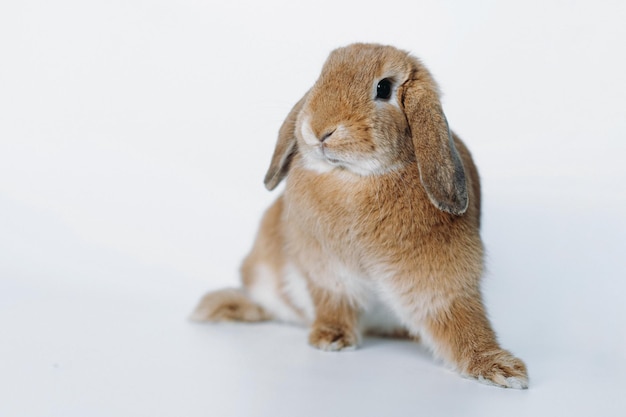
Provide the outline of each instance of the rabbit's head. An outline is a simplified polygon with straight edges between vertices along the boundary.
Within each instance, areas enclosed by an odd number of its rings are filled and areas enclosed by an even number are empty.
[[[316,83],[294,107],[281,127],[271,164],[265,179],[265,185],[271,191],[287,174],[294,156],[299,152],[302,168],[327,173],[337,170],[347,171],[360,176],[373,176],[382,175],[410,164],[418,164],[421,182],[431,201],[440,210],[459,215],[464,213],[468,206],[468,194],[464,168],[453,141],[440,103],[438,89],[428,70],[415,58],[405,52],[392,47],[372,44],[356,44],[334,50],[329,56]]]

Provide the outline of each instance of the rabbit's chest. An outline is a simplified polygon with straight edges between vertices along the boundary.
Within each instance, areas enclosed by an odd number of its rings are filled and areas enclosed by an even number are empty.
[[[439,221],[441,214],[429,201],[419,183],[417,167],[383,177],[357,178],[346,174],[345,178],[337,173],[330,175],[315,175],[305,170],[295,170],[289,180],[286,195],[286,212],[287,228],[295,247],[306,246],[306,252],[324,252],[324,260],[334,257],[353,269],[375,258],[385,258],[402,256],[414,257],[418,247],[426,242]]]

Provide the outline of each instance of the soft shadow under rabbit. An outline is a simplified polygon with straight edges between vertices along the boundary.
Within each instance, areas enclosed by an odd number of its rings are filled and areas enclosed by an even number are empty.
[[[211,292],[202,299],[191,318],[200,321],[239,320],[245,321],[278,320],[310,325],[309,344],[324,350],[339,350],[356,347],[362,331],[419,336],[437,355],[464,375],[502,387],[525,388],[529,385],[525,363],[500,347],[485,312],[480,289],[483,266],[483,247],[480,235],[480,188],[478,172],[464,143],[450,130],[440,104],[438,88],[428,70],[414,57],[393,47],[369,44],[356,44],[332,51],[317,82],[292,109],[281,128],[264,185],[271,191],[286,177],[286,190],[265,213],[254,246],[241,267],[243,288]]]

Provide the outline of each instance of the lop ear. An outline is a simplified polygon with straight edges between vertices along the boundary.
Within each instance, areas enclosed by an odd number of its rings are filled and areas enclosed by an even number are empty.
[[[424,85],[424,81],[416,80],[410,80],[405,84],[402,99],[402,104],[410,127],[412,140],[420,173],[420,179],[432,203],[440,210],[457,215],[463,214],[467,209],[469,200],[465,172],[461,158],[456,148],[438,97],[436,90],[432,87]]]
[[[266,174],[264,181],[265,187],[269,190],[273,190],[284,178],[287,174],[292,160],[297,151],[297,145],[295,133],[296,123],[297,117],[301,110],[308,94],[307,92],[293,107],[279,130],[278,138],[275,147],[270,166]]]

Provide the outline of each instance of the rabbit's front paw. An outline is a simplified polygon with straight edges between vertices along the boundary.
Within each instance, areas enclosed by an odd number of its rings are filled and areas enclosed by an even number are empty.
[[[528,388],[528,376],[526,366],[521,360],[504,350],[500,350],[493,352],[486,352],[475,356],[471,361],[465,373],[467,376],[472,377],[483,383],[507,388],[524,389]]]
[[[355,331],[344,326],[322,324],[318,324],[314,326],[309,335],[309,344],[321,350],[330,351],[350,350],[355,349],[358,343],[358,336]]]

